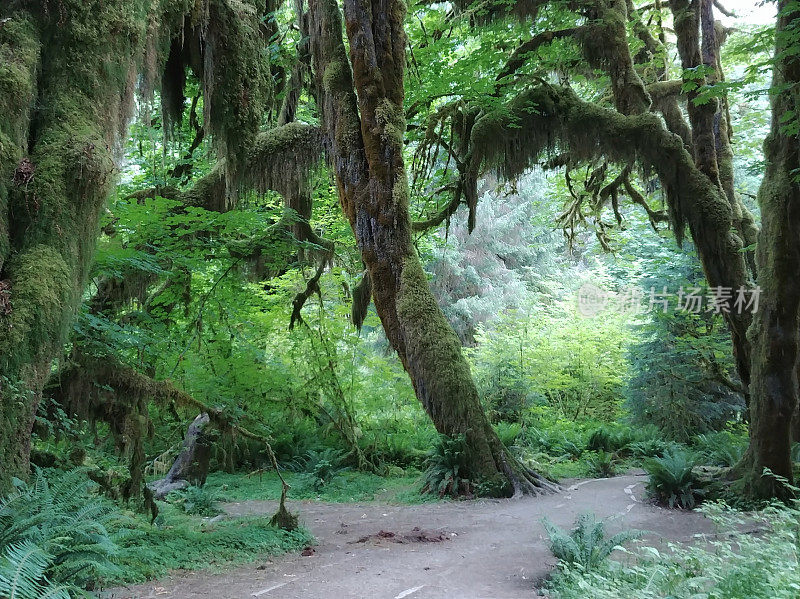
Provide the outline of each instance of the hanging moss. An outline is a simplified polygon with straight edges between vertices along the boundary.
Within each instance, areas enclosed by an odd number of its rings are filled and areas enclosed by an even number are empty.
[[[316,127],[297,122],[293,122],[261,133],[256,137],[248,159],[245,180],[261,193],[271,190],[276,191],[285,197],[301,196],[307,188],[307,183],[313,168],[318,165],[322,158],[323,150],[321,131]]]
[[[351,320],[358,330],[360,331],[368,311],[372,296],[372,286],[369,271],[365,270],[362,275],[360,280],[353,290],[352,297]]]
[[[229,177],[229,187],[233,188],[242,162],[249,152],[261,123],[267,102],[271,95],[271,88],[265,42],[260,33],[260,18],[265,2],[234,0],[209,0],[209,20],[203,27],[203,66],[204,106],[206,113],[206,122],[210,128],[218,153],[226,158]]]

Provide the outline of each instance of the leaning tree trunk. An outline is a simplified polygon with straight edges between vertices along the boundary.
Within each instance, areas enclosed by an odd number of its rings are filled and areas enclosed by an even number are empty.
[[[485,414],[458,339],[435,300],[412,242],[408,184],[403,158],[404,114],[403,110],[405,54],[404,5],[400,0],[345,0],[346,31],[350,44],[350,61],[346,54],[341,32],[341,15],[335,0],[312,0],[310,4],[310,32],[312,57],[323,121],[329,138],[329,159],[334,169],[341,203],[352,227],[371,278],[374,303],[387,336],[409,374],[418,397],[439,432],[450,436],[464,434],[470,453],[468,477],[482,481],[497,494],[510,494],[512,490],[537,493],[554,486],[513,460],[495,434]]]
[[[800,83],[800,60],[795,51],[798,43],[792,41],[794,30],[800,22],[800,10],[787,0],[782,0],[778,5],[779,14],[776,30],[776,58],[772,87],[777,93],[773,96],[771,131],[764,145],[767,168],[759,191],[762,225],[757,253],[758,281],[762,291],[761,304],[750,332],[752,355],[750,454],[751,463],[745,476],[746,490],[752,495],[766,497],[785,494],[786,490],[770,476],[764,476],[764,468],[792,482],[791,439],[792,422],[798,402],[798,371],[800,363],[800,286],[796,283],[800,264],[800,187],[798,183],[800,168],[800,139],[787,130],[796,121],[800,103],[797,98],[797,87]],[[788,114],[792,115],[787,124],[784,117]]]
[[[171,492],[186,488],[191,485],[201,486],[205,484],[209,469],[211,450],[210,438],[205,430],[211,421],[207,413],[201,413],[193,421],[188,428],[181,450],[167,474],[164,478],[147,484],[153,492],[154,499],[161,499]]]
[[[62,1],[46,10],[47,3],[2,2],[0,10],[0,431],[0,492],[7,488],[12,476],[27,476],[31,433],[36,407],[54,358],[60,353],[81,296],[94,250],[99,215],[113,183],[114,165],[112,150],[127,117],[135,75],[134,56],[144,32],[147,0]]]

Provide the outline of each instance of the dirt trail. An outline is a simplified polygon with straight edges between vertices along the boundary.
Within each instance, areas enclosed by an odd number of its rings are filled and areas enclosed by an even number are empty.
[[[187,573],[158,582],[116,590],[107,596],[116,599],[144,598],[273,599],[517,599],[537,596],[535,586],[555,564],[540,520],[544,515],[561,527],[569,527],[579,513],[591,511],[601,517],[618,516],[608,527],[611,532],[627,527],[652,531],[650,538],[688,542],[695,534],[713,532],[713,526],[700,514],[662,509],[644,502],[644,476],[629,475],[606,479],[578,481],[559,494],[544,497],[431,504],[413,506],[372,503],[362,504],[292,503],[291,507],[320,542],[311,555],[288,555],[222,573]],[[274,513],[277,502],[248,501],[225,506],[230,515]]]

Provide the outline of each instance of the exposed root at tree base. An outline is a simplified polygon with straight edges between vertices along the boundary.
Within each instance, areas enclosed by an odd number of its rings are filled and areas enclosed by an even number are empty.
[[[562,488],[559,484],[528,468],[521,463],[507,452],[503,452],[501,461],[504,473],[508,478],[513,486],[514,491],[513,496],[515,498],[525,495],[529,495],[538,496],[547,494],[560,492]]]

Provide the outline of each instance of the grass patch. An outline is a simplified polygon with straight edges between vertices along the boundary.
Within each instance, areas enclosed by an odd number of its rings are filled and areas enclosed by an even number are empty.
[[[381,477],[373,474],[356,471],[345,471],[336,475],[321,487],[309,483],[308,478],[302,474],[287,472],[282,474],[291,487],[288,493],[289,500],[314,500],[341,503],[345,502],[380,501],[412,504],[428,502],[430,498],[422,497],[418,491],[419,486],[418,475],[406,475],[394,477]],[[268,500],[280,500],[281,482],[273,471],[257,475],[217,473],[210,474],[205,487],[213,490],[221,501]]]
[[[640,599],[667,597],[678,599],[796,599],[800,594],[800,566],[797,549],[800,544],[800,531],[797,524],[800,514],[797,503],[789,507],[778,505],[744,516],[715,503],[700,509],[715,522],[719,530],[728,533],[715,540],[694,544],[671,543],[665,548],[644,547],[627,556],[625,563],[606,561],[599,568],[590,571],[575,565],[561,564],[546,584],[547,596],[557,599],[617,599],[621,598]],[[754,535],[738,529],[744,526],[762,525],[767,534]]]
[[[313,537],[304,529],[288,532],[269,525],[270,516],[245,517],[210,523],[206,520],[184,514],[180,508],[167,504],[160,504],[161,512],[152,526],[140,519],[128,521],[118,540],[121,550],[114,562],[120,566],[122,573],[117,579],[103,581],[108,585],[142,582],[146,580],[162,577],[175,570],[190,570],[213,569],[252,562],[266,556],[296,551],[313,542]]]

